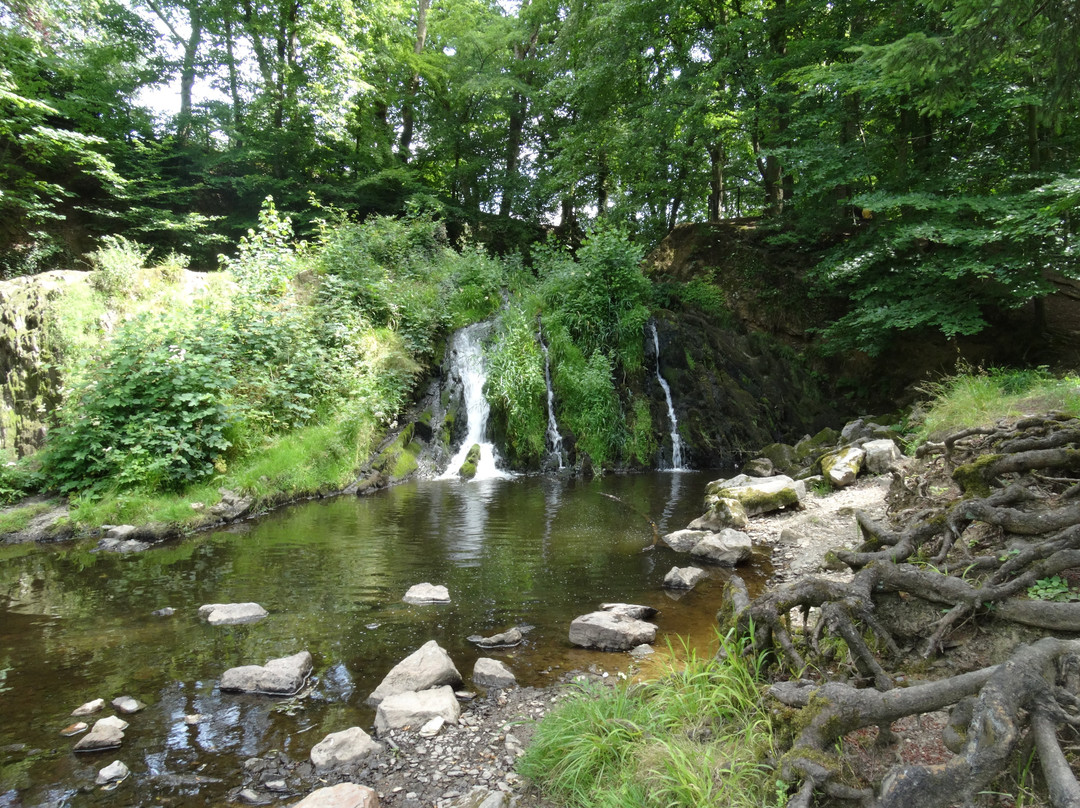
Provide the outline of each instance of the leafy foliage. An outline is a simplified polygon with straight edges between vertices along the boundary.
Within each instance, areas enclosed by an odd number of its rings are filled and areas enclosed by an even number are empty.
[[[495,335],[492,349],[487,352],[486,363],[488,378],[485,394],[492,406],[495,416],[504,420],[507,438],[506,445],[510,459],[524,465],[538,465],[546,452],[547,412],[544,359],[536,330],[539,323],[523,309],[515,307],[507,310],[500,319],[499,329]]]
[[[120,329],[99,361],[88,368],[81,384],[73,391],[59,427],[52,431],[44,465],[45,476],[61,491],[101,490],[107,486],[145,486],[150,488],[175,489],[213,474],[231,445],[226,434],[231,420],[221,394],[229,387],[233,371],[222,350],[222,332],[211,315],[204,314],[179,321],[163,321],[146,316],[129,321]]]

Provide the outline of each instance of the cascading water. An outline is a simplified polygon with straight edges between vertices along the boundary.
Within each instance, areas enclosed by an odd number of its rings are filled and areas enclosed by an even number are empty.
[[[671,429],[670,433],[672,445],[672,471],[686,470],[683,465],[681,440],[678,431],[678,425],[669,384],[663,377],[660,370],[660,353],[658,335],[655,322],[651,320],[650,325],[654,346],[656,360],[655,365],[656,377],[664,392]]]
[[[467,435],[445,471],[438,479],[456,479],[473,445],[480,446],[480,456],[476,466],[476,472],[472,479],[477,480],[497,478],[507,478],[512,475],[497,468],[495,446],[485,438],[491,410],[482,390],[486,381],[482,343],[490,329],[490,323],[476,323],[459,330],[452,339],[450,375],[460,383],[467,417]]]
[[[562,438],[558,428],[554,410],[554,396],[551,378],[549,352],[541,332],[538,337],[544,356],[544,364],[547,395],[547,405],[548,423],[546,437],[546,441],[550,449],[550,458],[557,463],[557,469],[562,471],[565,467]]]

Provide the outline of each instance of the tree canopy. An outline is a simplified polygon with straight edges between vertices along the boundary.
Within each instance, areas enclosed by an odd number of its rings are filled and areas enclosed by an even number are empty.
[[[839,244],[814,272],[820,290],[849,298],[848,313],[826,332],[835,346],[877,351],[896,330],[928,327],[952,336],[982,329],[990,306],[1017,306],[1045,293],[1053,273],[1075,274],[1077,96],[1080,60],[1073,43],[1079,9],[1074,2],[986,4],[972,0],[718,0],[521,0],[375,0],[369,3],[307,0],[0,0],[0,153],[0,263],[6,275],[30,272],[84,253],[104,234],[122,234],[161,250],[184,250],[203,266],[254,223],[264,198],[315,221],[310,198],[358,216],[401,213],[410,201],[438,208],[455,226],[493,232],[521,223],[581,230],[600,217],[627,228],[648,245],[680,222],[759,216],[776,224],[778,238]],[[153,87],[175,100],[167,114],[146,104]]]

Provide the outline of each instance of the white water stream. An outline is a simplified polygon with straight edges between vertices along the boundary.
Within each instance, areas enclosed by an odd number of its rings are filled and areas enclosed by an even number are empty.
[[[546,441],[551,451],[551,458],[557,462],[557,469],[562,471],[565,467],[562,438],[557,425],[554,408],[554,396],[551,378],[549,351],[541,333],[537,334],[544,356],[544,366],[547,396],[547,409],[548,421],[546,437]]]
[[[669,384],[661,375],[660,364],[660,353],[657,329],[655,323],[651,320],[650,325],[654,346],[656,360],[655,365],[656,377],[664,392],[671,429],[670,433],[672,445],[672,471],[682,471],[687,469],[683,465],[681,441],[678,431],[678,425]]]
[[[490,322],[472,324],[460,330],[453,336],[450,347],[451,355],[451,377],[461,385],[467,420],[467,435],[444,472],[438,479],[456,479],[463,464],[472,446],[480,445],[480,456],[473,480],[508,478],[513,476],[498,468],[494,445],[485,439],[491,410],[482,390],[486,381],[482,343],[490,329]]]

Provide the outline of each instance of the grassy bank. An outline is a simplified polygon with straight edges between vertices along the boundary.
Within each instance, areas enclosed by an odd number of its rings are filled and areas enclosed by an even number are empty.
[[[658,808],[715,805],[754,808],[775,803],[786,787],[777,781],[769,761],[775,752],[772,722],[762,703],[761,660],[740,655],[741,648],[723,639],[718,656],[706,657],[687,649],[684,662],[674,663],[662,678],[647,684],[588,685],[542,720],[518,770],[535,782],[548,796],[567,805],[594,808]]]

